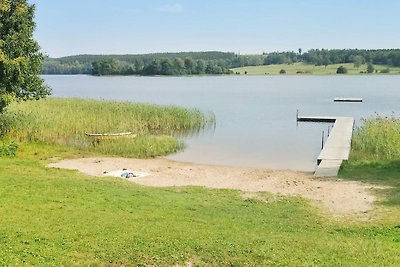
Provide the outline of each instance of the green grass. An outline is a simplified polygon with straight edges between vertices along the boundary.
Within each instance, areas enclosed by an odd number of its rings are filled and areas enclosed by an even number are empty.
[[[335,222],[323,217],[302,198],[275,196],[264,193],[259,195],[258,199],[244,199],[240,192],[232,190],[210,190],[200,187],[166,188],[162,189],[140,186],[121,179],[89,177],[73,171],[44,168],[51,157],[73,157],[78,152],[64,146],[30,144],[23,145],[15,158],[3,158],[0,162],[0,265],[79,266],[108,266],[112,265],[131,266],[172,266],[191,262],[196,266],[396,266],[400,260],[400,226],[396,224]]]
[[[358,68],[354,68],[354,64],[350,63],[344,64],[333,64],[326,66],[317,66],[301,63],[297,63],[293,64],[267,65],[255,66],[251,66],[231,69],[234,73],[238,72],[243,75],[247,70],[247,75],[337,75],[336,72],[337,68],[342,65],[348,69],[348,74],[360,74],[361,71],[366,72],[367,65],[362,65]],[[379,65],[374,65],[375,69],[379,72],[385,69],[390,68],[390,74],[400,74],[400,67],[391,67]],[[279,74],[282,69],[286,70],[286,74]],[[375,75],[375,73],[371,75]]]
[[[352,144],[353,150],[352,157],[356,160],[400,160],[400,119],[393,115],[384,117],[376,115],[364,120],[362,126],[355,132]]]
[[[375,115],[364,120],[362,126],[355,130],[353,137],[352,146],[349,161],[342,166],[340,173],[341,178],[371,183],[386,187],[375,191],[380,196],[380,203],[390,209],[388,220],[400,220],[400,142],[400,119],[393,115],[386,117]]]
[[[170,136],[163,135],[159,136],[149,135],[140,135],[133,139],[124,139],[104,140],[100,140],[99,143],[94,146],[88,145],[86,149],[88,151],[100,153],[107,155],[118,155],[126,157],[137,158],[150,158],[158,156],[164,156],[174,152],[176,152],[184,148],[183,142],[174,137]]]
[[[0,142],[0,157],[5,156],[15,156],[18,146],[16,143],[7,141],[8,140],[3,140],[1,141]]]
[[[379,203],[384,205],[388,208],[392,209],[389,214],[390,218],[388,219],[395,221],[395,220],[400,221],[400,174],[400,160],[392,161],[376,160],[372,161],[368,160],[357,160],[350,158],[350,160],[343,165],[340,173],[340,177],[346,179],[354,180],[376,184],[380,186],[384,186],[385,188],[376,190],[376,192],[380,197]]]
[[[205,114],[195,109],[188,109],[172,106],[162,106],[124,102],[75,99],[50,98],[43,100],[14,103],[7,108],[7,112],[0,119],[1,132],[7,138],[24,142],[26,141],[43,142],[51,144],[61,144],[74,147],[86,151],[92,151],[112,155],[120,155],[130,157],[151,157],[168,154],[183,148],[183,144],[176,137],[195,133],[205,128],[215,126],[215,118],[213,114]],[[121,138],[117,140],[102,140],[95,147],[93,137],[87,137],[84,133],[117,133],[119,132],[133,132],[138,134],[138,138],[134,139]]]

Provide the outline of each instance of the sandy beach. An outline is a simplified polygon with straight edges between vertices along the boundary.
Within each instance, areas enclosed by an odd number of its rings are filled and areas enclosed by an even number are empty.
[[[105,158],[97,157],[95,158],[85,158],[66,160],[50,164],[48,167],[76,170],[85,174],[93,176],[103,176],[108,172],[124,168],[141,173],[147,173],[148,176],[125,179],[130,181],[141,185],[157,187],[188,186],[203,186],[209,188],[242,190],[248,196],[258,192],[268,192],[281,195],[300,196],[311,200],[311,204],[321,207],[323,211],[335,217],[355,216],[361,219],[368,219],[367,212],[372,210],[375,197],[371,191],[375,186],[353,181],[345,181],[335,178],[319,178],[313,177],[312,173],[289,171],[283,171],[253,168],[233,167],[206,165],[172,161],[164,158],[149,159]],[[111,177],[109,179],[124,179]]]

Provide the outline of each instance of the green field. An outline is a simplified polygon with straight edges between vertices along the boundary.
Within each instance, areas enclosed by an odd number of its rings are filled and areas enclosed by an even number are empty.
[[[355,75],[361,72],[366,72],[367,65],[362,65],[358,68],[354,68],[354,64],[350,63],[344,64],[334,64],[326,66],[320,66],[310,65],[302,63],[296,63],[292,64],[268,65],[255,66],[251,66],[231,69],[235,73],[239,73],[243,76],[247,71],[247,75],[333,75],[337,75],[336,71],[339,66],[343,66],[347,68],[348,72],[347,75],[350,74]],[[391,67],[378,65],[374,65],[374,67],[378,72],[371,75],[381,74],[379,72],[385,69],[389,68],[390,70],[389,74],[400,74],[400,67]],[[286,71],[286,74],[279,74],[282,69]]]
[[[389,121],[384,118],[372,118],[372,126],[362,128],[355,133],[355,143],[373,138],[378,142],[370,142],[368,146],[355,145],[350,160],[341,171],[341,179],[366,181],[390,187],[376,191],[379,201],[370,221],[355,221],[351,219],[336,220],[320,213],[320,210],[301,197],[290,197],[261,193],[255,198],[244,198],[242,192],[234,190],[213,190],[200,187],[185,187],[153,188],[137,185],[125,180],[86,176],[75,171],[45,168],[47,164],[57,159],[81,157],[101,153],[97,151],[85,150],[67,144],[34,139],[17,142],[19,146],[15,157],[0,153],[0,266],[20,265],[39,266],[182,266],[190,264],[197,266],[397,266],[400,261],[400,185],[399,181],[400,163],[392,158],[379,159],[366,157],[373,146],[384,141],[375,134],[382,124],[398,124],[397,120]],[[54,104],[51,100],[40,103],[43,109]],[[392,129],[398,129],[388,125],[384,136],[393,134]],[[47,133],[55,132],[58,127],[50,128]],[[9,140],[0,149],[5,151]],[[70,102],[61,99],[57,104]],[[14,135],[22,137],[17,130]],[[8,136],[13,136],[9,127]],[[102,101],[103,106],[110,103]]]

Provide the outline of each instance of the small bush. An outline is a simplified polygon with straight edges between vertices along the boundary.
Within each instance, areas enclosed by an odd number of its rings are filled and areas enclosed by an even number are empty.
[[[383,69],[379,72],[382,73],[386,73],[384,74],[390,73],[390,69],[388,68],[384,68],[386,69]]]
[[[9,143],[9,142],[2,141],[0,145],[0,157],[12,157],[16,156],[16,152],[18,147],[18,145],[13,142]]]
[[[285,69],[281,69],[279,72],[279,74],[286,74],[286,70]]]
[[[338,66],[336,73],[339,74],[346,74],[348,71],[346,67],[342,66],[340,66],[339,68]]]

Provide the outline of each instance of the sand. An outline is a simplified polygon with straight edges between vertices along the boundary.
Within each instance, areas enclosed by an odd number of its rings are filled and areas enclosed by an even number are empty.
[[[367,212],[372,210],[375,197],[372,193],[373,185],[351,181],[345,181],[335,178],[319,178],[313,177],[312,173],[289,171],[282,171],[254,168],[233,167],[205,165],[172,161],[162,158],[144,160],[140,159],[114,158],[79,158],[81,159],[64,160],[48,165],[52,167],[77,170],[88,175],[97,176],[104,176],[104,172],[108,172],[124,168],[143,173],[147,173],[149,176],[125,179],[141,185],[159,187],[184,186],[203,186],[208,188],[227,189],[235,189],[243,191],[247,197],[257,192],[269,192],[275,194],[293,196],[300,196],[311,200],[312,204],[321,207],[323,211],[335,217],[344,217],[351,216],[363,219],[368,219]],[[111,177],[109,179],[120,179]]]

